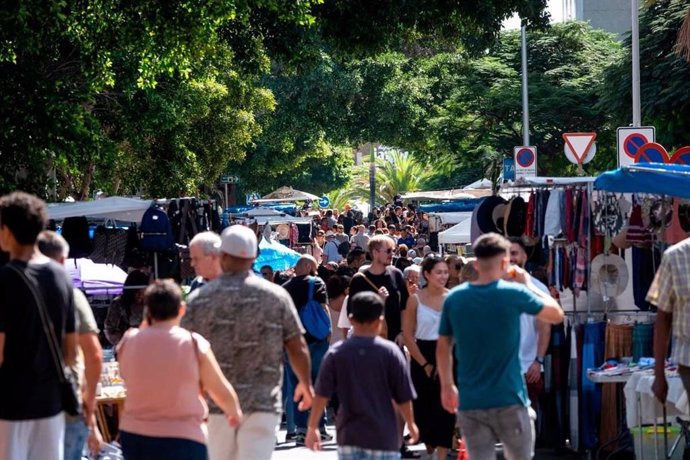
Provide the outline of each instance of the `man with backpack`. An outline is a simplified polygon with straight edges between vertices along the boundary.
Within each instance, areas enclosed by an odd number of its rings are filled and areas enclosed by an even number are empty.
[[[339,250],[338,244],[335,238],[335,233],[329,230],[325,233],[326,239],[326,243],[323,248],[322,263],[325,264],[329,262],[334,262],[339,263],[343,257]]]
[[[302,255],[294,267],[295,276],[283,285],[290,295],[297,309],[305,331],[304,337],[308,345],[311,361],[311,378],[315,381],[319,371],[322,360],[329,347],[330,329],[330,318],[327,305],[328,301],[326,286],[322,279],[316,276],[317,266],[316,260],[310,255]],[[295,440],[297,445],[304,445],[309,412],[302,412],[294,410],[295,417],[296,433]],[[332,436],[327,432],[325,427],[326,421],[325,414],[320,421],[321,440],[331,440]],[[292,369],[288,368],[289,386],[295,385],[297,379]]]

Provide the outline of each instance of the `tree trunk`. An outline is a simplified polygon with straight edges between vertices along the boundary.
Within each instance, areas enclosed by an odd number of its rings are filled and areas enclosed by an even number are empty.
[[[89,197],[91,183],[92,183],[95,170],[95,162],[91,161],[88,165],[83,177],[81,189],[77,198],[78,201],[83,201]]]

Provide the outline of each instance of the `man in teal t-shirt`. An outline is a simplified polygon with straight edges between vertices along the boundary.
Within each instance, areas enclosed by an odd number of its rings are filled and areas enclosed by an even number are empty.
[[[470,458],[479,459],[495,458],[495,437],[502,442],[506,459],[532,459],[534,443],[534,413],[528,408],[529,402],[519,360],[520,330],[520,315],[524,313],[534,315],[548,323],[560,323],[564,315],[557,302],[534,287],[527,272],[510,264],[509,256],[510,242],[498,234],[490,233],[478,238],[474,244],[475,262],[479,276],[476,282],[462,284],[451,291],[445,300],[439,330],[440,336],[437,348],[438,371],[441,380],[443,405],[450,413],[459,410],[459,419]],[[457,389],[453,383],[451,352],[454,341],[457,361]]]

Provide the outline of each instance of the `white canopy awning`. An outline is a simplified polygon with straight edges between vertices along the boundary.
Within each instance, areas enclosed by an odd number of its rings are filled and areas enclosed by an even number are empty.
[[[461,222],[472,216],[472,212],[442,212],[438,213],[429,213],[429,218],[434,217],[440,219],[442,225],[453,225]]]
[[[132,198],[120,197],[114,196],[92,201],[77,202],[71,203],[49,203],[47,207],[49,219],[62,220],[69,217],[75,217],[84,216],[94,218],[110,219],[129,222],[140,222],[144,213],[152,205],[152,200],[144,200],[137,198]]]
[[[475,194],[460,190],[442,190],[440,191],[429,191],[409,192],[402,195],[402,199],[409,200],[435,200],[439,201],[450,200],[471,199],[478,198]]]
[[[471,213],[469,213],[470,217],[466,219],[446,230],[438,233],[438,240],[439,244],[460,244],[471,243]]]

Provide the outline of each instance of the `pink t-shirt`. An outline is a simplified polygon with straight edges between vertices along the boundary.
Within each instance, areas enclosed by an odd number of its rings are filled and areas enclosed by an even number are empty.
[[[200,376],[197,356],[191,334],[188,330],[165,323],[159,323],[144,329],[130,329],[124,336],[118,346],[118,357],[121,375],[125,383],[127,394],[120,423],[121,430],[135,434],[154,437],[169,437],[187,439],[207,444],[207,429],[205,421],[208,414],[208,408],[204,399],[200,394]],[[194,337],[198,345],[199,354],[206,354],[210,348],[209,342],[195,332]]]

